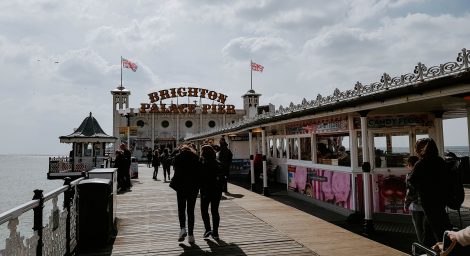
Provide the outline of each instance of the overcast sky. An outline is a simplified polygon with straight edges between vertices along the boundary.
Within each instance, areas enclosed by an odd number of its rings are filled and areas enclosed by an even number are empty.
[[[138,71],[124,70],[123,83],[131,92],[130,105],[137,108],[141,102],[148,102],[148,93],[162,89],[191,85],[214,90],[228,95],[227,103],[241,107],[241,97],[250,87],[250,59],[264,66],[264,73],[254,73],[253,88],[262,95],[261,104],[287,105],[291,102],[300,103],[302,99],[312,100],[319,94],[324,96],[331,95],[336,87],[341,90],[352,89],[357,81],[366,84],[379,81],[384,71],[393,76],[412,72],[417,62],[431,66],[455,60],[462,48],[470,48],[470,1],[466,0],[309,0],[245,1],[187,0],[164,1],[144,0],[122,1],[83,0],[79,1],[45,0],[0,1],[0,66],[1,87],[0,105],[3,110],[1,116],[0,153],[51,154],[67,155],[71,146],[59,143],[59,136],[70,134],[91,111],[106,132],[112,135],[112,98],[110,92],[120,84],[120,55],[138,64]],[[446,125],[446,145],[467,145],[466,119],[461,119]]]

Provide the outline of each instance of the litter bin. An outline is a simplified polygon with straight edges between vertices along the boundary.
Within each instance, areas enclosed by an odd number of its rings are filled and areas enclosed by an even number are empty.
[[[131,161],[130,172],[131,179],[137,179],[138,177],[138,161],[136,157],[131,157]]]
[[[79,206],[78,212],[79,226],[78,235],[79,233],[79,247],[85,249],[103,247],[110,241],[113,233],[113,204],[112,183],[111,179],[94,178],[90,179],[84,180],[78,184]]]

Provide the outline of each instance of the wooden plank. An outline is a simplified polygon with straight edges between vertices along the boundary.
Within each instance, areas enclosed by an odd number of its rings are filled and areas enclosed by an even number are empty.
[[[186,240],[182,243],[178,242],[179,226],[177,210],[176,193],[165,182],[152,180],[153,169],[139,165],[139,180],[133,180],[132,191],[118,195],[117,216],[118,233],[112,246],[106,249],[90,252],[81,252],[80,255],[226,255],[230,256],[239,255],[369,255],[405,255],[400,252],[357,235],[317,218],[263,196],[256,194],[237,186],[229,185],[229,191],[239,196],[229,197],[221,201],[220,208],[221,221],[219,231],[221,240],[207,239],[202,238],[204,230],[198,199],[196,206],[194,231],[196,242],[192,247]]]

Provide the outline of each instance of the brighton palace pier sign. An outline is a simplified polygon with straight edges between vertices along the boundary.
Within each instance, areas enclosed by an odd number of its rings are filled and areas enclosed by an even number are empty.
[[[218,102],[220,104],[201,104],[201,114],[234,114],[236,113],[234,105],[225,105],[225,103],[227,96],[221,93],[202,88],[188,87],[180,87],[178,88],[173,88],[162,90],[148,94],[151,103],[141,103],[140,112],[145,113],[196,113],[197,104],[168,104],[162,103],[162,100],[173,98],[186,97],[195,97],[203,99],[206,99]]]

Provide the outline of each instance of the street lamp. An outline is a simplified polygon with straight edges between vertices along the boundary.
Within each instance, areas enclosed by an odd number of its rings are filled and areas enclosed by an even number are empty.
[[[120,115],[127,118],[127,146],[129,150],[130,148],[130,118],[138,113],[134,108],[127,108],[125,109],[119,109],[118,112]]]

